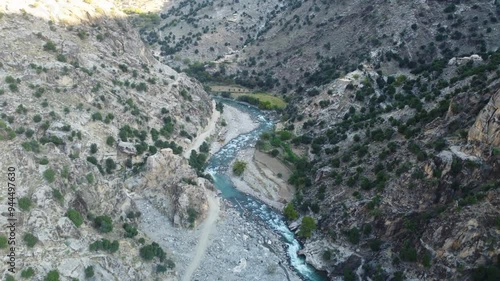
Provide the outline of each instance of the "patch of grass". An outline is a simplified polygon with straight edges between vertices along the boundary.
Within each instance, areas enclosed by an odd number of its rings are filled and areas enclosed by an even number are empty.
[[[257,99],[259,102],[258,106],[264,109],[272,109],[276,108],[281,109],[286,108],[287,104],[282,98],[274,96],[268,93],[256,93],[248,94],[232,93],[231,96],[236,99],[245,99],[241,97],[246,97],[253,98]]]

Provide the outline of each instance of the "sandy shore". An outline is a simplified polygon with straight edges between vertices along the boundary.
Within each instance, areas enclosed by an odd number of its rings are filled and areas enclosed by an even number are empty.
[[[235,160],[242,160],[248,164],[242,176],[236,176],[231,173],[231,179],[237,189],[260,199],[268,205],[280,211],[284,208],[285,204],[293,199],[294,191],[294,187],[288,184],[287,181],[291,173],[289,169],[278,160],[253,148],[250,148],[239,152]],[[279,178],[278,174],[282,175]]]
[[[210,153],[213,154],[220,150],[221,147],[226,144],[233,139],[241,134],[247,133],[253,130],[258,127],[258,123],[253,121],[251,117],[248,113],[243,112],[232,106],[225,104],[221,118],[228,125],[222,126],[220,121],[217,125],[217,134],[214,134],[213,139],[210,149]]]

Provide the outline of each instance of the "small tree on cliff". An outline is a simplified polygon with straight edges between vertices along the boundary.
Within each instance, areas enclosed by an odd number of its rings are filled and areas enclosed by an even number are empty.
[[[311,235],[312,231],[313,231],[317,228],[316,223],[312,217],[306,216],[302,219],[302,221],[298,235],[303,238],[309,238]]]
[[[286,207],[284,209],[284,213],[285,217],[289,220],[294,220],[298,218],[298,213],[295,209],[292,203],[288,203]]]

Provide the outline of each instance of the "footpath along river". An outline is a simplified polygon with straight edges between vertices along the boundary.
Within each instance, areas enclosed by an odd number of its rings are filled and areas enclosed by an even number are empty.
[[[223,100],[222,102],[237,108],[249,114],[254,120],[258,122],[258,127],[246,134],[242,134],[235,138],[225,145],[209,159],[206,171],[214,178],[214,184],[221,192],[221,196],[231,202],[240,212],[244,212],[253,219],[261,220],[268,227],[280,235],[287,251],[289,262],[294,269],[304,280],[313,281],[320,281],[327,280],[324,274],[320,272],[305,262],[305,259],[297,254],[301,247],[293,232],[289,229],[283,216],[257,199],[241,192],[236,189],[232,183],[228,174],[230,171],[229,163],[234,159],[240,150],[254,146],[262,133],[272,129],[274,124],[272,120],[264,113],[256,108],[231,101]]]

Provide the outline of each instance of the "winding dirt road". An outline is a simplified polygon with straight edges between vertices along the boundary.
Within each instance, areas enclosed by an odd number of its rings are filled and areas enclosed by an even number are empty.
[[[200,236],[196,247],[195,254],[190,264],[187,268],[182,278],[182,281],[190,281],[193,274],[199,266],[201,259],[205,253],[209,243],[209,237],[215,228],[215,224],[219,214],[220,207],[219,203],[219,199],[215,197],[214,193],[210,192],[207,192],[207,199],[209,207],[208,213],[207,217],[200,227],[202,227]]]

